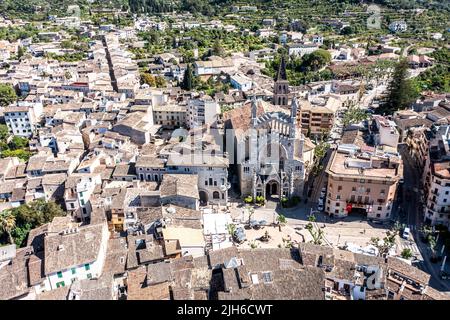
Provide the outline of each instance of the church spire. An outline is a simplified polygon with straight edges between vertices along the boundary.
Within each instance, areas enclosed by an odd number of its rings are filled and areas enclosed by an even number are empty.
[[[297,118],[298,105],[298,101],[297,97],[293,97],[291,105],[291,119],[294,119],[291,121],[295,121],[296,116]]]
[[[257,115],[257,102],[255,94],[252,98],[251,103],[251,116],[253,125],[256,125]]]
[[[282,54],[278,72],[274,80],[277,81],[287,81],[287,77],[286,66],[285,56],[283,55]]]

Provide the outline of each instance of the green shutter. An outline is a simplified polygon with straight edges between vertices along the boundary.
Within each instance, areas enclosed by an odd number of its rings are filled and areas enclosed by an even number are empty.
[[[71,270],[72,274],[76,274],[76,268],[72,268]]]
[[[90,265],[89,264],[85,264],[85,269],[86,271],[90,270]]]
[[[57,274],[58,278],[62,278],[63,276],[62,277],[62,272],[60,271],[61,272],[57,272]]]

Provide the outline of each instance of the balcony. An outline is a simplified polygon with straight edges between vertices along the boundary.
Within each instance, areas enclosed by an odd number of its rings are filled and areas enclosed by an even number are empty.
[[[351,199],[347,199],[346,202],[347,204],[351,204],[355,206],[360,206],[373,205],[374,203],[374,201],[372,200],[367,201],[363,200],[359,201],[357,199],[353,200]]]
[[[430,193],[439,197],[440,195],[440,193],[438,191],[434,190]]]

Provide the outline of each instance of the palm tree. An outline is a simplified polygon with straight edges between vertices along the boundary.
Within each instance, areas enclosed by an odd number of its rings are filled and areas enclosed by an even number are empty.
[[[236,231],[236,226],[233,224],[227,224],[227,230],[231,236],[235,236],[234,235]]]
[[[281,214],[277,216],[277,220],[280,233],[281,231],[281,226],[285,224],[286,222],[287,221],[285,216]]]
[[[4,211],[0,213],[0,229],[8,235],[8,239],[10,244],[14,244],[14,240],[11,234],[12,230],[16,227],[15,216],[9,211]]]

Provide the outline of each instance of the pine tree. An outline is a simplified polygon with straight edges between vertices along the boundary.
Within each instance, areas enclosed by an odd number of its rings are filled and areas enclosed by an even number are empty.
[[[412,82],[407,78],[408,74],[408,64],[406,60],[402,59],[395,67],[392,79],[389,85],[389,93],[387,103],[387,113],[391,114],[392,113],[397,110],[404,109],[408,107],[418,97],[418,93]]]
[[[188,91],[192,90],[194,86],[194,76],[192,68],[190,64],[189,63],[185,72],[183,80],[181,84],[181,88]]]

